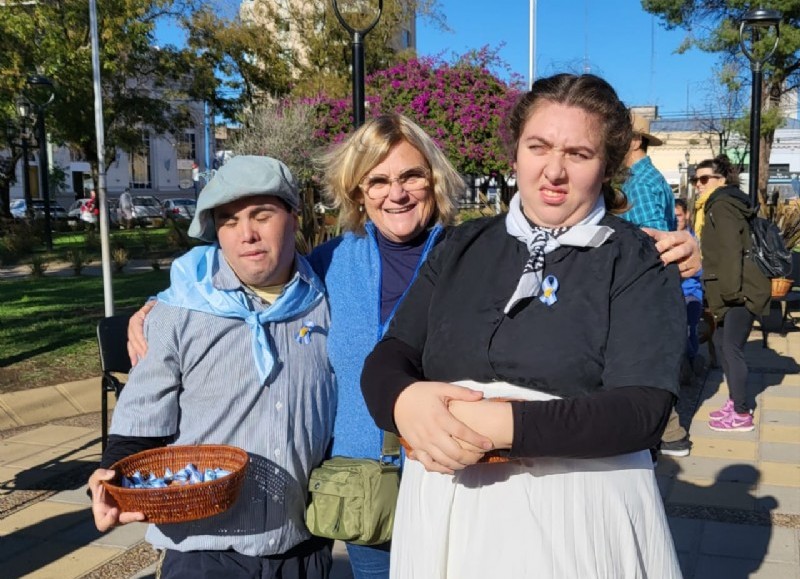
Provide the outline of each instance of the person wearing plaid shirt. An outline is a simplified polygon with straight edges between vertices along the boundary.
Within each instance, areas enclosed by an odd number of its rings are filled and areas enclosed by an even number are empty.
[[[676,231],[676,222],[674,212],[674,195],[670,187],[662,175],[653,165],[649,157],[645,156],[631,166],[630,176],[622,187],[632,207],[625,213],[621,217],[641,227],[648,227],[665,231]]]
[[[674,205],[675,197],[667,181],[655,167],[647,154],[648,146],[662,146],[662,141],[650,133],[650,121],[633,112],[632,119],[634,134],[625,162],[631,173],[622,187],[632,208],[620,216],[639,227],[647,227],[664,231],[675,231],[677,227]],[[690,454],[691,444],[688,433],[680,424],[678,415],[673,408],[658,451],[662,454],[674,456],[686,456]]]
[[[674,195],[667,181],[653,165],[651,160],[647,155],[648,146],[660,146],[662,141],[649,133],[649,121],[634,112],[632,116],[635,133],[626,161],[630,171],[630,175],[622,187],[632,208],[620,216],[639,227],[648,227],[664,231],[675,231],[677,227],[674,209]]]

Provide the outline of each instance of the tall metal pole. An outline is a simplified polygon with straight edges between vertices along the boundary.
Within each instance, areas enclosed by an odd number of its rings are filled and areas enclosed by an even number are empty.
[[[535,37],[536,15],[536,0],[530,0],[529,11],[529,90],[533,83],[535,78],[535,66],[536,50]]]
[[[354,127],[358,128],[363,125],[365,112],[364,95],[365,90],[364,83],[364,48],[362,40],[362,34],[358,31],[354,31],[352,38],[352,60],[353,66],[352,83],[353,103]]]
[[[49,177],[49,165],[46,134],[45,127],[45,106],[37,106],[37,138],[39,142],[39,177],[40,191],[44,204],[44,239],[47,250],[52,251],[53,247],[52,238],[50,212]]]
[[[355,29],[346,22],[339,11],[337,0],[332,0],[334,11],[339,23],[351,34],[352,54],[352,70],[353,110],[354,128],[358,128],[363,124],[365,115],[364,94],[364,54],[363,39],[375,26],[378,22],[382,13],[383,5],[383,0],[378,0],[378,13],[369,25],[361,29]]]
[[[26,205],[26,213],[28,218],[32,221],[33,215],[32,198],[30,186],[29,153],[29,145],[26,132],[27,128],[23,126],[23,131],[21,137],[21,143],[23,174],[22,178],[23,188],[23,193]]]
[[[114,315],[114,307],[109,236],[108,206],[106,194],[106,173],[103,110],[100,71],[98,31],[96,0],[90,0],[89,5],[94,97],[94,104],[98,168],[98,196],[100,204],[100,224],[101,258],[104,295],[104,308],[106,317]]]
[[[758,8],[748,11],[742,18],[739,28],[739,40],[742,51],[751,63],[752,78],[750,124],[749,196],[751,204],[757,209],[760,200],[758,195],[760,160],[760,145],[761,103],[763,79],[762,65],[769,60],[777,48],[780,37],[780,22],[782,18],[782,12]],[[762,33],[768,34],[770,30],[774,31],[772,46],[758,46]],[[751,33],[749,37],[751,46],[747,46],[747,32]]]
[[[52,241],[50,195],[49,186],[49,167],[47,141],[45,126],[45,110],[55,97],[55,92],[52,80],[40,74],[30,74],[27,79],[27,92],[23,95],[25,99],[34,109],[37,115],[36,124],[36,129],[39,148],[39,177],[40,191],[44,204],[44,239],[47,250],[52,252],[53,246]]]
[[[749,176],[749,194],[751,205],[756,208],[759,203],[758,193],[760,161],[760,135],[762,96],[762,88],[763,76],[761,63],[757,61],[751,63],[752,77],[751,102],[750,127],[750,153]]]
[[[210,158],[210,115],[207,101],[204,101],[204,146],[205,168],[206,173],[211,169]]]

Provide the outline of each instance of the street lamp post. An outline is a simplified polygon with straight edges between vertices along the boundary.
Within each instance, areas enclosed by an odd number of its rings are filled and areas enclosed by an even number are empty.
[[[354,128],[359,128],[364,122],[364,52],[363,39],[377,24],[381,16],[383,7],[383,0],[379,0],[377,14],[370,24],[363,28],[357,29],[347,23],[340,13],[338,6],[338,0],[332,0],[335,15],[339,22],[351,35],[352,58],[352,75],[353,109]]]
[[[750,62],[752,75],[750,126],[750,155],[749,178],[749,194],[751,203],[755,207],[758,203],[758,190],[760,155],[760,137],[761,103],[763,76],[762,67],[774,53],[777,47],[780,35],[779,24],[783,14],[778,11],[759,8],[747,12],[743,17],[740,24],[739,35],[741,49]],[[772,45],[760,50],[758,45],[762,32],[767,32],[774,27],[774,41]],[[750,48],[746,45],[748,37],[750,41]]]
[[[44,239],[48,252],[53,250],[50,217],[50,201],[48,175],[49,168],[45,122],[45,109],[53,100],[55,95],[52,81],[48,78],[39,74],[29,75],[27,82],[27,89],[24,96],[35,109],[37,114],[36,126],[37,130],[37,139],[39,143],[39,178],[40,188],[44,204]]]
[[[24,97],[17,100],[17,110],[20,122],[20,133],[21,147],[23,166],[23,175],[22,179],[23,185],[23,191],[26,207],[26,214],[29,220],[33,220],[33,213],[32,198],[30,186],[28,138],[28,125],[30,118],[30,105]]]

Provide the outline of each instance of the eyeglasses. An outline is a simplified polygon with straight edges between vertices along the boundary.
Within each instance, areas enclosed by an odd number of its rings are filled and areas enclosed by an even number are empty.
[[[718,179],[722,178],[722,176],[717,174],[712,174],[708,175],[705,175],[692,177],[689,181],[693,184],[697,184],[698,182],[703,185],[706,185],[709,181],[709,180],[713,178]]]
[[[425,190],[429,185],[429,177],[427,172],[421,168],[417,168],[408,170],[396,178],[392,178],[382,175],[376,175],[365,178],[360,185],[364,193],[372,200],[379,200],[387,197],[391,191],[392,183],[397,182],[403,190],[408,193],[414,193]]]

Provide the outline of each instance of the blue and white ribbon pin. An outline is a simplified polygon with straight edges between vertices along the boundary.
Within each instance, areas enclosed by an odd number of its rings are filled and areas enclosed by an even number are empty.
[[[312,321],[306,321],[300,329],[295,337],[296,341],[301,344],[309,344],[311,340],[311,333],[313,329],[317,325]]]
[[[552,306],[557,300],[556,290],[557,291],[559,287],[558,279],[553,275],[549,275],[542,281],[542,293],[539,298],[541,302],[548,306]]]

